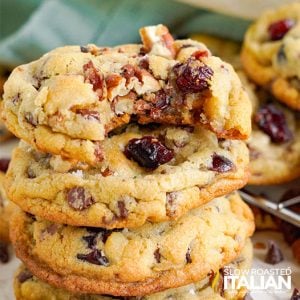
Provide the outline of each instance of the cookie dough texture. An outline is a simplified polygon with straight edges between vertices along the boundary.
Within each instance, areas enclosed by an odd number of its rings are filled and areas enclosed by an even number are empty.
[[[176,221],[156,224],[148,223],[139,228],[108,231],[59,225],[32,217],[22,212],[13,215],[11,236],[17,255],[34,275],[52,285],[77,293],[108,294],[118,296],[131,296],[148,294],[189,284],[204,279],[211,270],[215,272],[238,257],[248,238],[253,233],[254,227],[253,216],[248,206],[242,201],[236,192],[226,197],[217,198],[200,208],[193,210]],[[92,250],[101,253],[102,263],[98,265],[91,263],[91,259],[84,259],[83,255],[88,255]]]
[[[294,109],[300,110],[300,96],[299,92],[300,88],[299,81],[299,60],[298,55],[300,48],[299,34],[300,30],[300,2],[295,2],[283,6],[276,10],[265,12],[248,30],[245,37],[243,48],[241,56],[243,65],[250,78],[260,85],[269,88],[277,99]],[[287,20],[293,24],[291,27],[281,39],[272,40],[268,31],[270,25],[283,20]]]
[[[202,300],[206,299],[215,300],[223,299],[230,300],[235,300],[242,299],[247,291],[243,288],[236,290],[228,290],[222,291],[221,284],[222,286],[222,272],[220,271],[214,274],[211,278],[207,277],[199,282],[194,283],[189,285],[160,292],[153,294],[140,297],[132,297],[132,300],[161,300],[174,299],[191,300]],[[16,300],[54,300],[98,300],[125,299],[122,297],[113,298],[109,296],[86,294],[73,294],[63,289],[52,286],[40,280],[36,277],[32,275],[30,271],[22,264],[15,275],[14,282],[14,289]],[[228,268],[241,271],[249,269],[251,266],[253,251],[251,241],[248,239],[245,246],[242,250],[238,258],[223,268]]]
[[[166,27],[160,25],[141,28],[142,45],[123,45],[112,48],[100,48],[94,45],[64,47],[53,50],[34,62],[17,67],[12,73],[5,85],[2,117],[10,131],[33,146],[42,151],[80,160],[95,165],[102,160],[102,142],[112,129],[129,123],[133,116],[142,124],[151,122],[181,125],[193,125],[200,124],[216,133],[218,137],[234,139],[245,139],[250,135],[251,127],[250,117],[251,106],[238,77],[231,66],[217,57],[211,55],[208,49],[202,44],[192,40],[173,40]]]
[[[106,158],[102,166],[96,168],[83,163],[79,163],[69,160],[62,160],[61,157],[38,152],[23,142],[14,151],[7,175],[6,187],[9,198],[27,212],[55,222],[69,224],[75,226],[90,226],[110,228],[140,226],[148,220],[154,222],[176,219],[191,209],[199,206],[214,198],[231,192],[245,185],[248,179],[248,164],[249,160],[248,149],[243,141],[231,140],[219,140],[214,133],[199,127],[193,129],[168,126],[161,126],[155,129],[143,128],[131,125],[123,132],[106,139],[103,143],[103,148],[106,154]],[[129,140],[151,135],[164,141],[165,146],[174,151],[174,157],[171,161],[160,166],[154,170],[148,170],[126,157],[123,151]],[[225,173],[213,168],[213,160],[216,155],[229,161],[232,165]]]

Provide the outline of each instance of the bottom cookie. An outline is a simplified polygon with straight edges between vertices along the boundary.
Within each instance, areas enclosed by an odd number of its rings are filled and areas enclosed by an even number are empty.
[[[158,300],[171,299],[175,300],[179,299],[184,300],[192,299],[196,300],[207,299],[213,300],[224,299],[243,299],[246,293],[246,289],[243,287],[237,290],[224,290],[223,281],[224,268],[229,268],[234,270],[238,269],[241,272],[251,267],[252,257],[252,245],[249,238],[239,257],[230,264],[223,268],[218,272],[209,274],[205,279],[197,283],[173,289],[172,289],[146,296],[138,297],[130,297],[130,299],[149,300]],[[114,297],[110,296],[85,294],[83,295],[71,293],[63,289],[57,288],[42,281],[36,277],[22,264],[15,274],[14,283],[14,289],[16,300],[99,300],[122,299],[129,299],[122,297]]]
[[[117,296],[138,296],[150,294],[200,281],[205,278],[211,271],[215,272],[238,257],[247,239],[253,232],[254,227],[253,216],[247,205],[242,201],[236,192],[225,197],[217,198],[205,205],[190,212],[176,221],[159,223],[147,223],[141,227],[133,229],[121,229],[109,230],[101,228],[82,228],[52,223],[21,212],[14,214],[10,231],[13,244],[17,255],[26,265],[33,274],[50,284],[78,293],[107,294]]]

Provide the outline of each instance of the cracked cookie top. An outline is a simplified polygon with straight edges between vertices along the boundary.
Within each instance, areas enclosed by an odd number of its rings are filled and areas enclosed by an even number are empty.
[[[91,142],[102,141],[114,129],[129,122],[133,119],[142,124],[153,122],[157,123],[183,125],[193,125],[200,124],[213,131],[220,137],[234,139],[244,139],[249,136],[251,128],[250,116],[251,110],[249,101],[236,74],[231,66],[211,54],[204,44],[191,40],[174,40],[164,25],[159,25],[141,28],[140,33],[143,44],[122,45],[111,48],[92,45],[80,46],[67,46],[53,50],[34,62],[17,67],[12,73],[4,87],[3,117],[9,129],[21,138],[41,149],[74,158],[74,150],[55,149],[51,143],[38,144],[42,128],[51,133],[51,142],[63,137],[69,141]],[[96,154],[94,160],[102,160]]]

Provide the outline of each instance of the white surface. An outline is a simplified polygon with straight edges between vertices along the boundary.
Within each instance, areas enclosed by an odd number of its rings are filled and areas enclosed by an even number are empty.
[[[252,239],[254,243],[258,241],[265,242],[271,239],[275,241],[283,252],[285,258],[283,262],[275,266],[277,268],[285,268],[290,267],[292,270],[292,282],[295,287],[300,287],[300,268],[293,259],[292,253],[290,248],[283,240],[282,234],[275,232],[270,232],[264,231],[262,232],[257,232]],[[13,274],[19,263],[18,259],[14,257],[13,253],[11,252],[12,258],[8,264],[0,264],[0,300],[12,300],[14,299],[12,287],[12,282]],[[257,292],[252,291],[251,295],[254,300],[286,300],[290,298],[292,291],[287,293]],[[270,268],[274,267],[263,262],[266,252],[266,250],[255,249],[254,254],[253,268]],[[17,140],[12,140],[0,146],[0,157],[9,157],[12,149],[17,145]],[[273,189],[277,191],[277,188]]]

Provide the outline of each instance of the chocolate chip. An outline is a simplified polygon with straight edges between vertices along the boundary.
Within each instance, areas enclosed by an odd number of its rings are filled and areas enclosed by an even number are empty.
[[[1,160],[0,158],[0,171],[5,173],[7,171],[10,161],[10,159],[6,159],[2,158]]]
[[[108,266],[109,264],[109,262],[106,256],[100,250],[96,249],[93,250],[93,251],[88,254],[77,254],[77,259],[83,260],[88,262],[92,264],[99,265]]]
[[[18,93],[11,99],[13,100],[11,100],[14,105],[17,105],[20,101],[21,98],[19,97],[21,96],[20,93]]]
[[[300,300],[300,291],[296,288],[295,287],[292,295],[290,299],[291,300]]]
[[[118,217],[122,219],[124,219],[128,217],[128,211],[125,205],[125,202],[123,201],[118,201],[117,203],[119,212]]]
[[[0,262],[5,263],[7,263],[9,260],[8,245],[0,241]]]
[[[191,249],[189,247],[186,253],[186,262],[187,264],[192,263],[191,253]]]
[[[105,243],[108,237],[114,232],[120,231],[121,229],[108,230],[104,228],[90,227],[86,228],[87,231],[93,233],[92,235],[85,237],[82,238],[88,243],[88,247],[90,248],[94,248],[91,246],[96,245],[98,239],[99,239],[104,243]]]
[[[284,258],[282,253],[280,249],[277,244],[273,241],[269,241],[268,250],[267,255],[266,253],[265,261],[266,263],[274,265],[279,263],[279,262],[283,261]]]
[[[32,113],[30,112],[26,112],[24,115],[25,120],[30,124],[34,126],[38,125],[37,124],[37,122],[34,117]]]
[[[157,263],[160,263],[161,261],[161,257],[160,250],[158,247],[154,252],[154,256]]]
[[[277,60],[280,64],[285,63],[287,58],[286,57],[284,46],[285,45],[281,45],[277,53]]]
[[[35,173],[31,167],[30,166],[27,170],[27,176],[29,179],[33,179],[36,178],[36,174]]]
[[[52,224],[47,227],[46,226],[45,232],[46,232],[51,235],[53,235],[57,232],[59,225],[54,223]]]
[[[135,161],[142,167],[152,169],[156,169],[160,165],[169,162],[174,156],[173,150],[169,149],[164,145],[156,138],[151,136],[146,136],[139,139],[133,139],[129,141],[125,148],[124,154],[127,158]]]
[[[33,277],[32,273],[28,270],[24,270],[20,273],[19,273],[17,278],[20,283],[23,283],[29,279],[31,279]]]
[[[208,169],[214,171],[221,173],[232,171],[235,167],[232,161],[231,161],[227,158],[221,155],[214,153],[212,156],[212,166]]]
[[[67,191],[67,200],[69,204],[73,209],[81,211],[91,206],[94,202],[94,200],[90,193],[82,187],[75,187]]]
[[[84,46],[80,46],[80,51],[83,53],[88,53],[89,51],[88,47]]]
[[[89,109],[79,109],[75,111],[77,112],[76,113],[81,115],[83,117],[88,120],[95,120],[99,121],[100,120],[99,113],[96,111]]]

